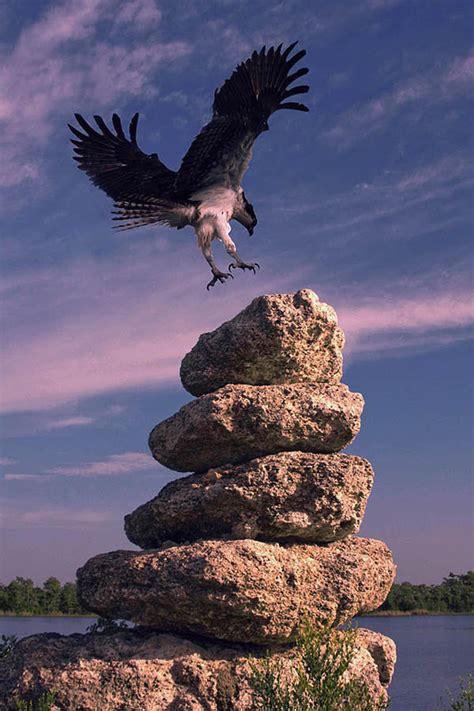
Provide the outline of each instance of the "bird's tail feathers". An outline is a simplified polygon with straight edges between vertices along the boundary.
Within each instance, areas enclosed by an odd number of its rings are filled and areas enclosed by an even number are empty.
[[[118,221],[123,224],[113,226],[120,231],[127,230],[142,226],[153,224],[162,224],[179,229],[191,223],[195,212],[195,206],[191,203],[184,204],[168,200],[163,200],[156,198],[148,198],[144,199],[131,199],[118,201],[113,204],[116,210],[112,211],[114,221]]]

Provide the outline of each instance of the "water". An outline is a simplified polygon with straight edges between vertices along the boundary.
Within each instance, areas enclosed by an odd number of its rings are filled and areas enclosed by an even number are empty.
[[[447,700],[446,690],[458,691],[458,677],[474,672],[474,616],[425,616],[421,617],[366,617],[357,619],[357,624],[389,636],[396,642],[398,657],[395,674],[390,689],[391,700],[390,711],[438,711],[445,708],[440,698]],[[63,634],[82,632],[96,620],[92,618],[12,617],[0,617],[0,634],[16,635],[20,638],[40,632],[57,632]]]
[[[391,700],[389,711],[437,711],[447,707],[447,689],[456,694],[459,688],[458,679],[474,672],[474,616],[448,616],[376,617],[365,617],[357,619],[357,625],[379,632],[392,638],[397,646],[397,662],[393,679],[389,689]]]

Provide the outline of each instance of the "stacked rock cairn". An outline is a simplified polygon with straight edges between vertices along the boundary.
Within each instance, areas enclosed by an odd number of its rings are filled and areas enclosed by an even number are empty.
[[[105,709],[252,709],[251,663],[265,655],[289,659],[301,622],[339,626],[358,614],[377,609],[388,595],[396,570],[388,547],[380,541],[353,536],[359,529],[374,479],[371,464],[360,457],[339,452],[357,436],[364,400],[341,383],[344,338],[333,309],[320,301],[315,293],[305,288],[297,293],[260,296],[234,318],[201,338],[181,364],[181,383],[196,398],[153,429],[148,442],[154,457],[163,465],[178,472],[196,472],[167,484],[156,497],[125,517],[125,533],[142,551],[123,550],[95,556],[78,571],[79,599],[89,609],[105,617],[131,620],[143,627],[107,638],[108,651],[87,648],[88,663],[107,664],[107,654],[113,654],[115,680],[105,674],[101,689]],[[385,699],[396,659],[393,640],[368,630],[358,629],[350,674],[365,681],[374,700]],[[133,666],[133,702],[122,699],[116,676],[129,678],[132,661],[146,659],[148,667]],[[70,662],[68,688],[75,686]],[[78,644],[83,654],[87,641]]]

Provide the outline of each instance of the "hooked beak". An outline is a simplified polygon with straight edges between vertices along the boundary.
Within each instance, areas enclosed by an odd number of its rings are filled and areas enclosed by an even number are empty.
[[[256,217],[253,221],[251,226],[247,228],[250,237],[251,236],[252,236],[254,232],[254,227],[255,227],[257,223],[257,221]]]

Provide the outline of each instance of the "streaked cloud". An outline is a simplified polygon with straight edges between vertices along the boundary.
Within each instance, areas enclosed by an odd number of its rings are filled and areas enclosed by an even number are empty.
[[[12,458],[7,457],[3,457],[1,458],[0,459],[0,466],[10,466],[15,464],[16,462],[16,460]]]
[[[90,526],[94,527],[112,522],[116,514],[107,510],[92,510],[84,508],[47,508],[40,506],[32,510],[25,510],[19,506],[13,506],[9,503],[2,503],[0,521],[1,529],[15,529],[45,527],[72,529],[79,529]]]
[[[402,295],[397,298],[393,294],[368,298],[340,307],[338,311],[339,321],[346,333],[348,346],[347,351],[351,357],[358,354],[389,355],[395,350],[409,349],[414,350],[446,345],[474,337],[474,302],[472,291],[468,290],[453,289],[451,293],[438,294],[436,290],[410,297]]]
[[[84,426],[92,424],[96,421],[94,417],[80,416],[75,416],[62,419],[54,420],[47,422],[44,426],[45,429],[50,430],[67,428],[72,427]]]
[[[15,473],[9,472],[5,474],[3,478],[7,481],[37,481],[41,482],[50,480],[57,477],[86,477],[109,476],[117,476],[154,469],[160,466],[150,455],[139,452],[126,452],[124,453],[111,455],[104,460],[82,463],[70,466],[63,466],[46,469],[42,474],[35,474]]]
[[[0,186],[8,187],[45,177],[41,168],[42,152],[59,119],[64,126],[65,115],[70,120],[74,107],[94,105],[98,110],[130,95],[148,96],[156,91],[153,81],[156,69],[164,62],[172,62],[190,52],[189,43],[182,41],[160,42],[151,33],[161,14],[153,0],[83,0],[79,3],[72,0],[67,0],[49,9],[37,20],[23,30],[11,50],[2,52],[0,68],[0,115],[2,160],[0,171]],[[110,31],[104,34],[104,26],[126,27],[127,33],[141,32],[140,42],[132,44],[123,38],[121,32]],[[147,37],[142,36],[144,27],[148,32]]]
[[[336,192],[329,197],[319,199],[304,184],[296,186],[283,200],[277,195],[273,200],[272,209],[286,215],[293,215],[298,218],[311,216],[311,230],[329,240],[328,249],[340,249],[341,245],[354,244],[359,252],[362,243],[384,240],[401,241],[420,237],[433,230],[448,229],[463,221],[471,221],[470,201],[462,198],[474,185],[473,163],[463,155],[453,154],[404,172],[395,170],[379,175],[370,182],[363,182],[341,192]],[[458,195],[463,201],[459,204],[454,201]],[[381,223],[385,226],[382,233],[379,229]]]
[[[403,110],[412,107],[419,111],[420,107],[424,110],[433,105],[451,101],[455,97],[462,95],[469,96],[473,89],[474,69],[474,52],[452,59],[448,68],[440,71],[439,67],[434,67],[428,72],[399,81],[393,88],[365,103],[355,106],[336,117],[331,126],[322,133],[323,140],[332,140],[340,148],[346,148],[354,142],[376,132],[384,130],[389,122],[398,117]]]
[[[43,270],[32,270],[3,281],[4,315],[6,319],[4,333],[2,406],[5,411],[50,409],[77,399],[108,392],[178,383],[179,363],[201,332],[209,330],[245,306],[252,297],[264,292],[280,291],[295,281],[298,275],[293,271],[266,276],[263,269],[258,276],[238,274],[229,289],[224,285],[219,294],[205,289],[207,274],[199,254],[193,247],[169,249],[138,237],[117,256],[98,260],[84,259]],[[160,269],[160,264],[173,261],[174,270]],[[187,274],[187,284],[176,278],[176,271]],[[40,314],[44,327],[38,332],[36,325]]]

